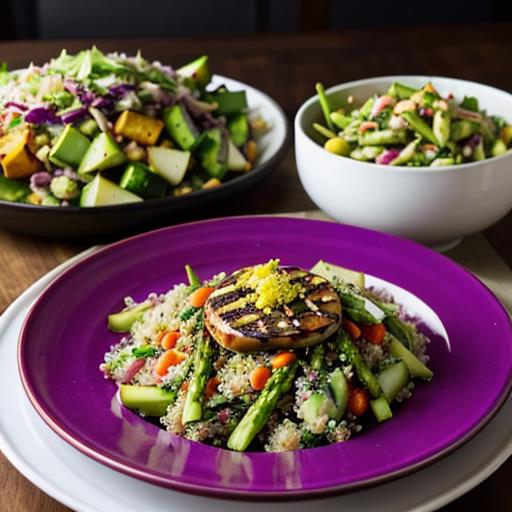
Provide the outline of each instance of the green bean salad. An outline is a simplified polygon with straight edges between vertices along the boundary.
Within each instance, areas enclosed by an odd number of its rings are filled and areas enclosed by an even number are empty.
[[[313,128],[323,137],[325,149],[332,153],[357,160],[387,165],[417,167],[421,166],[442,167],[483,160],[505,154],[512,145],[512,126],[499,116],[489,115],[481,109],[477,98],[467,96],[459,103],[452,95],[442,96],[431,82],[418,89],[395,81],[386,93],[373,95],[359,107],[353,106],[353,97],[347,97],[348,108],[333,108],[322,84],[318,83],[316,87],[325,124],[313,123]]]

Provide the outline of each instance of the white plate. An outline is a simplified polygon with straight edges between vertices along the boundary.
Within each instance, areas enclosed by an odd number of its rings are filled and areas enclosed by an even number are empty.
[[[88,458],[64,442],[44,424],[26,398],[18,375],[16,356],[17,338],[24,318],[32,303],[53,278],[83,254],[57,268],[38,281],[14,302],[0,319],[0,388],[10,392],[3,392],[0,404],[0,448],[13,465],[31,481],[45,492],[78,512],[136,512],[149,509],[153,512],[193,512],[239,511],[241,503],[188,495],[142,482],[116,472]],[[466,445],[447,458],[425,469],[405,478],[374,488],[347,495],[314,501],[283,503],[278,506],[282,512],[299,512],[312,510],[317,506],[324,511],[371,512],[431,511],[443,506],[473,488],[499,468],[512,453],[512,400],[509,399],[500,412],[485,429]],[[246,503],[242,505],[246,512],[257,512],[269,507],[265,503]]]

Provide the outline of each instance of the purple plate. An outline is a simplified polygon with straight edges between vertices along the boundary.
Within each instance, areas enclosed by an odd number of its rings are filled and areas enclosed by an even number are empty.
[[[151,232],[104,248],[69,268],[48,287],[29,312],[20,337],[19,366],[25,390],[37,411],[53,430],[83,453],[119,471],[153,483],[185,491],[218,496],[292,498],[352,490],[380,483],[416,470],[456,449],[478,432],[497,411],[510,391],[512,372],[512,334],[510,317],[491,292],[470,274],[446,258],[412,242],[368,230],[325,222],[267,217],[242,217],[194,223]],[[188,262],[203,276],[264,261],[279,256],[283,263],[307,268],[320,259],[358,269],[402,287],[424,301],[437,313],[448,333],[450,345],[437,338],[429,345],[434,380],[428,384],[418,384],[412,399],[399,409],[391,421],[371,427],[347,442],[320,448],[281,453],[237,453],[191,442],[161,430],[120,405],[115,396],[115,384],[103,378],[98,368],[105,351],[120,337],[106,330],[106,314],[120,309],[124,295],[142,299],[151,291],[162,292],[185,279],[183,267]]]

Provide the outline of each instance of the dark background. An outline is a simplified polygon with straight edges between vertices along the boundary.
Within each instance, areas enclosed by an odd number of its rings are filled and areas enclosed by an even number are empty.
[[[388,26],[412,26],[429,24],[468,23],[512,20],[512,0],[429,0],[420,3],[414,0],[354,0],[350,1],[322,0],[0,0],[1,39],[107,38],[134,37],[164,37],[210,35],[253,34],[272,32],[297,32],[331,30],[359,27],[366,28]]]

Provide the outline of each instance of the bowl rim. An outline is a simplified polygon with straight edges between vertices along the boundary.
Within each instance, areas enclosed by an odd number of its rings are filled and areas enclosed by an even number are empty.
[[[85,215],[93,215],[98,212],[124,212],[137,211],[146,206],[150,205],[155,208],[171,204],[188,203],[191,199],[198,201],[205,197],[212,199],[223,196],[231,191],[235,192],[239,186],[254,179],[254,175],[264,173],[282,160],[291,143],[291,134],[290,123],[282,107],[267,93],[247,83],[221,75],[214,74],[213,77],[219,80],[227,80],[253,90],[259,94],[276,109],[278,122],[282,125],[283,131],[282,143],[266,161],[255,165],[251,171],[241,174],[215,188],[199,190],[192,193],[180,196],[170,196],[158,199],[148,199],[141,202],[102,206],[88,207],[72,206],[60,207],[13,202],[13,201],[0,200],[0,208],[28,211],[42,211],[53,214],[60,214],[57,212],[65,212],[73,214],[80,212]],[[269,133],[275,128],[275,121]]]
[[[303,125],[303,119],[305,112],[319,101],[317,93],[303,102],[296,114],[294,120],[294,132],[303,135],[309,147],[316,152],[319,148],[334,163],[336,159],[341,158],[368,170],[377,168],[379,173],[387,170],[391,172],[413,174],[431,172],[453,172],[457,169],[468,169],[477,168],[491,161],[497,161],[512,157],[512,150],[508,151],[502,155],[484,159],[480,161],[470,162],[448,166],[433,167],[429,166],[418,166],[413,168],[413,173],[409,167],[384,165],[372,162],[359,161],[345,156],[336,155],[327,151],[310,137],[306,132]],[[342,91],[347,88],[368,85],[386,80],[391,81],[414,79],[422,79],[433,82],[440,80],[451,81],[479,87],[488,92],[501,95],[512,104],[512,94],[508,92],[486,84],[468,80],[436,75],[421,75],[385,75],[355,80],[338,84],[330,87],[325,91],[327,95]],[[301,145],[296,136],[296,147]]]

